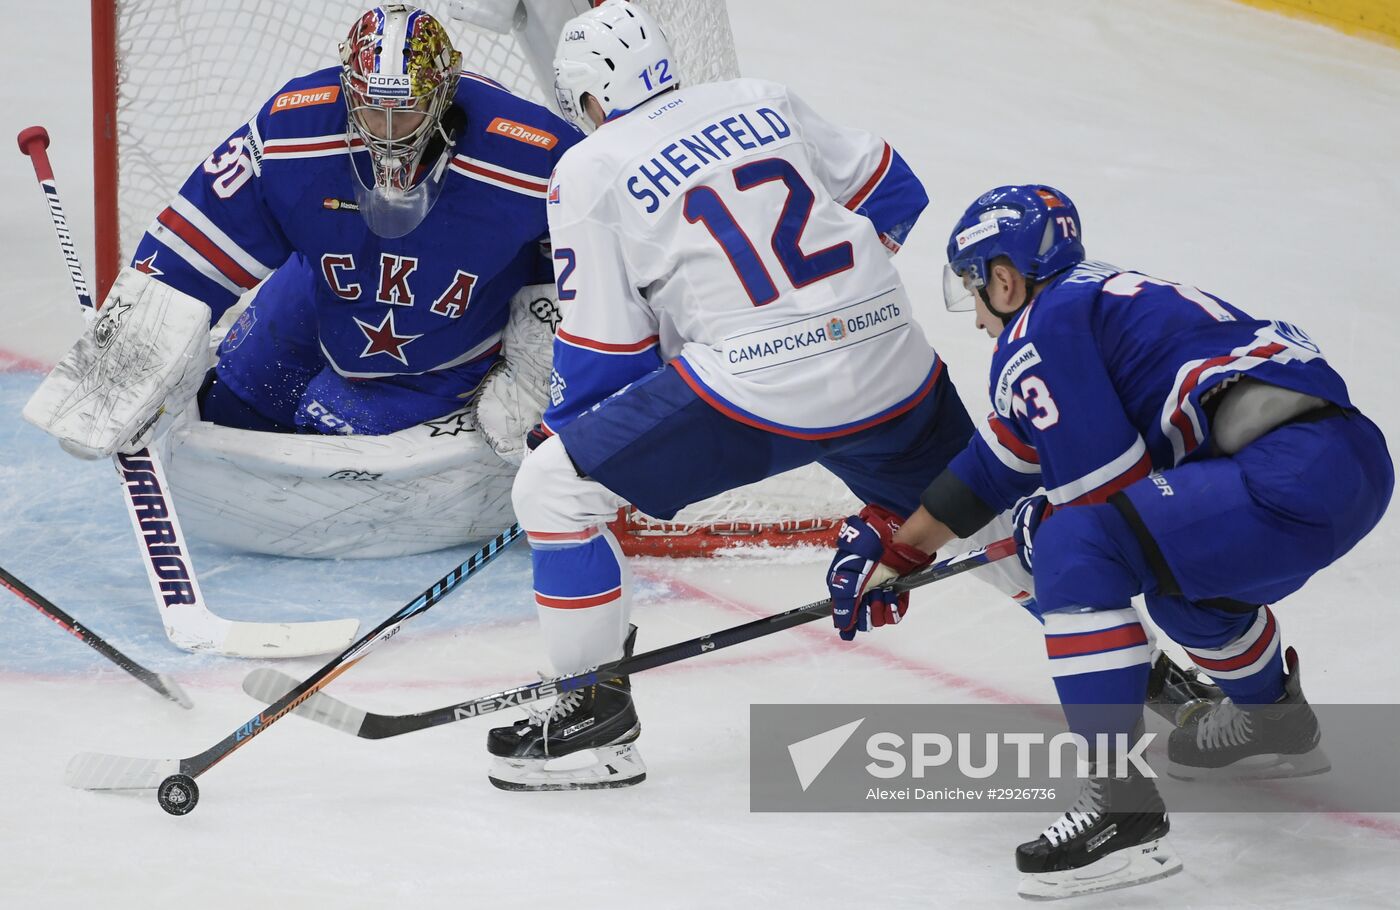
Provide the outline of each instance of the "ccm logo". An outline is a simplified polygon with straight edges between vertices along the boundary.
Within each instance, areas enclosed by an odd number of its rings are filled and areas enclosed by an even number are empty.
[[[330,86],[330,87],[300,91],[291,91],[282,93],[275,98],[271,106],[271,113],[307,106],[311,106],[335,102],[339,98],[340,86]]]
[[[497,116],[487,127],[487,132],[496,135],[501,135],[528,144],[551,150],[558,142],[558,138],[549,132],[529,127],[514,121]]]

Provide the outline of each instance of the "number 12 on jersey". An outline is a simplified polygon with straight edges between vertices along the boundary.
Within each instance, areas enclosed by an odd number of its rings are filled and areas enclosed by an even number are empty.
[[[771,247],[793,287],[800,288],[852,268],[854,259],[851,243],[847,241],[808,254],[801,251],[800,240],[815,202],[815,194],[792,163],[782,158],[769,158],[745,164],[733,170],[737,190],[747,191],[770,182],[779,181],[786,187],[787,196],[771,234]],[[683,213],[689,224],[703,223],[726,254],[754,306],[763,306],[777,299],[780,292],[748,236],[713,187],[701,185],[686,192]]]

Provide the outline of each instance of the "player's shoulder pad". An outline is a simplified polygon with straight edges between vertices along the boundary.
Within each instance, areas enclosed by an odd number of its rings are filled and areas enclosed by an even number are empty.
[[[768,80],[750,77],[740,77],[731,80],[698,84],[693,86],[683,86],[681,90],[682,96],[699,101],[700,105],[726,108],[742,105],[766,105],[784,108],[784,116],[788,116],[792,108],[791,93],[786,85]],[[663,95],[658,100],[668,97]]]
[[[748,95],[758,98],[766,98],[787,97],[791,92],[788,86],[774,81],[752,77],[741,77],[722,83],[706,83],[708,84],[728,86],[727,90],[732,93]]]
[[[1009,412],[1005,408],[1011,386],[1026,371],[1049,358],[1057,363],[1072,363],[1083,354],[1084,346],[1094,344],[1093,320],[1103,283],[1120,271],[1100,263],[1086,262],[1068,272],[1042,291],[1031,304],[1009,321],[998,337],[989,370],[990,389],[995,409],[1005,417]]]
[[[611,141],[617,135],[604,128],[590,135],[567,151],[558,162],[551,177],[547,198],[548,216],[552,225],[565,223],[581,219],[597,208],[601,199],[618,185],[618,178],[624,164],[633,150]]]
[[[1091,326],[1104,283],[1122,270],[1099,262],[1085,261],[1062,275],[1040,293],[1032,304],[1007,326],[1001,337],[1003,347],[1022,339],[1055,336],[1085,337]]]
[[[342,93],[339,67],[330,67],[291,79],[263,104],[255,118],[262,140],[283,138],[345,135],[348,115]]]
[[[599,198],[612,181],[608,177],[614,177],[603,158],[591,153],[592,138],[589,142],[572,148],[558,163],[550,177],[547,198],[548,217],[552,225],[578,220],[596,207]]]
[[[494,80],[465,71],[459,81],[454,101],[466,116],[466,127],[457,142],[456,153],[544,180],[548,178],[562,154],[584,137],[570,124],[543,106],[515,95]]]

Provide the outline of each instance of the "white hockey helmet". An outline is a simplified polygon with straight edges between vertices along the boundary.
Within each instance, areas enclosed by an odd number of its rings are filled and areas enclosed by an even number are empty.
[[[680,79],[667,37],[650,14],[626,0],[608,0],[600,6],[568,21],[561,35],[554,62],[556,95],[562,113],[585,132],[591,132],[595,126],[584,111],[583,95],[593,96],[608,117],[627,112],[659,93],[679,86]]]

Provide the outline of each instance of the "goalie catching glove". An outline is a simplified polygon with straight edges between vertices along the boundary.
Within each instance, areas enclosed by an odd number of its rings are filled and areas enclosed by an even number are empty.
[[[138,451],[150,443],[167,422],[159,418],[178,413],[198,391],[214,358],[209,346],[210,310],[204,303],[129,266],[118,275],[101,310],[90,320],[83,334],[40,385],[23,409],[24,419],[57,438],[64,449],[79,458],[94,459]]]
[[[849,641],[869,628],[898,623],[908,609],[909,595],[879,589],[894,579],[930,564],[933,556],[907,544],[895,543],[892,539],[904,520],[881,505],[866,505],[859,515],[846,518],[838,531],[837,552],[829,568],[827,582],[833,605],[833,620],[842,640]]]

